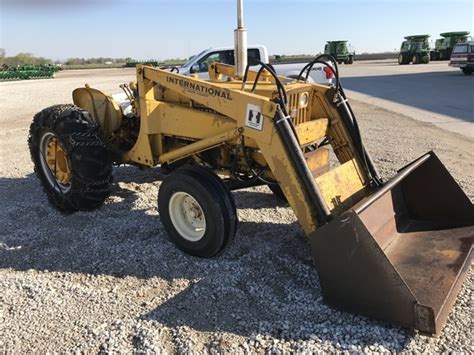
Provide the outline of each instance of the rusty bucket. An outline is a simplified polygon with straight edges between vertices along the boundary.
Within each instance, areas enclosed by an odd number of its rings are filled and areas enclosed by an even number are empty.
[[[417,329],[424,333],[435,335],[439,334],[454,302],[471,263],[474,234],[474,208],[469,199],[433,152],[429,152],[399,171],[397,175],[376,192],[328,224],[318,229],[309,236],[313,257],[318,271],[325,300],[334,307],[390,322]]]

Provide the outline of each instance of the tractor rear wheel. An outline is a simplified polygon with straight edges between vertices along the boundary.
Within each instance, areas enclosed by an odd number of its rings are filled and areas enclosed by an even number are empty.
[[[80,210],[91,210],[101,206],[110,193],[112,178],[112,165],[107,147],[97,124],[93,122],[87,112],[74,105],[57,105],[45,109],[35,115],[30,127],[28,144],[35,171],[51,204],[63,212],[72,212]]]
[[[235,204],[231,193],[220,178],[210,171],[202,167],[191,166],[178,169],[166,178],[161,185],[158,198],[158,205],[161,221],[171,241],[179,248],[189,254],[200,257],[211,257],[221,252],[234,239],[238,222]]]
[[[398,64],[400,65],[404,65],[409,63],[406,62],[406,58],[404,54],[402,53],[400,53],[398,57]]]

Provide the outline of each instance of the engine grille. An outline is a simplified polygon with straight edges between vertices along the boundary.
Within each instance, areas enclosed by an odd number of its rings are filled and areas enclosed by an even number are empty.
[[[299,99],[300,93],[293,93],[288,96],[289,112],[289,113],[292,118],[293,124],[296,125],[309,121],[311,118],[309,112],[309,104],[305,107],[299,107]]]

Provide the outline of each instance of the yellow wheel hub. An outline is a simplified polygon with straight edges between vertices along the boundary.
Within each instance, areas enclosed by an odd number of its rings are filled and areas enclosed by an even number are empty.
[[[47,148],[45,153],[48,166],[57,182],[63,185],[69,185],[71,181],[71,174],[69,161],[67,156],[61,144],[57,138],[54,136],[49,139],[49,141],[47,144]]]

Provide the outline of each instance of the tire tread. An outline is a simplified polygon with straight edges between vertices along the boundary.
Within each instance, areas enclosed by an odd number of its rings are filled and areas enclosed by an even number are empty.
[[[34,170],[41,183],[43,189],[52,205],[61,211],[70,213],[81,210],[92,210],[98,208],[110,194],[112,181],[112,165],[108,151],[98,125],[94,123],[87,112],[72,104],[50,106],[36,114],[30,127],[28,142],[31,157],[34,164]],[[44,174],[41,164],[40,140],[45,131],[51,131],[57,136],[69,157],[71,172],[71,189],[65,193],[58,192],[50,184]],[[78,134],[95,135],[102,145],[87,146],[71,144],[71,136]]]

